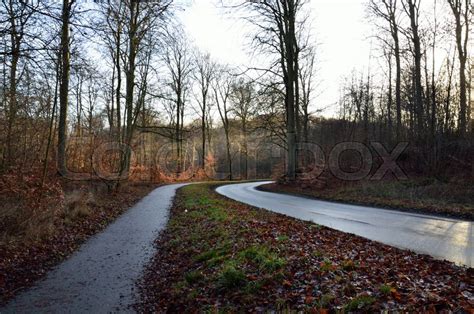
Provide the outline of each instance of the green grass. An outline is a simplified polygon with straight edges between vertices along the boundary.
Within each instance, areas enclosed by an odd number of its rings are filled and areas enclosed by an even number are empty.
[[[207,262],[211,264],[212,264],[217,260],[222,259],[227,256],[230,252],[230,248],[228,246],[224,245],[223,247],[217,248],[213,248],[203,252],[197,255],[192,259],[197,262]]]
[[[322,270],[320,271],[327,272],[334,271],[337,267],[337,266],[333,264],[330,260],[324,260],[321,264],[320,269]]]
[[[237,294],[250,300],[257,295],[264,295],[266,286],[282,285],[289,276],[285,251],[290,239],[289,235],[281,233],[274,238],[269,237],[265,242],[254,236],[256,231],[248,226],[257,213],[240,208],[238,204],[218,196],[207,185],[191,185],[183,188],[179,193],[179,205],[169,223],[168,229],[176,235],[168,242],[173,249],[188,252],[189,264],[186,271],[177,281],[173,288],[177,295],[189,300],[206,290],[214,290],[216,294],[230,295]],[[329,273],[339,269],[338,265],[326,258],[319,267],[323,272]],[[314,301],[313,305],[323,308],[333,302],[334,298],[330,293]],[[370,299],[361,297],[353,300],[347,305],[348,309],[356,309],[370,303]],[[341,269],[348,271],[354,270],[357,266],[353,261],[347,260],[340,265]],[[323,255],[323,251],[314,251],[311,255],[320,259]],[[281,299],[281,309],[286,309],[287,299]],[[320,226],[312,225],[308,228],[319,230]]]
[[[317,303],[317,306],[320,308],[326,308],[337,298],[333,295],[331,294],[323,294],[320,299]]]
[[[181,190],[181,206],[178,214],[172,217],[169,228],[181,235],[170,241],[171,246],[193,252],[190,256],[193,270],[185,273],[183,283],[190,285],[209,284],[217,290],[234,291],[239,290],[245,294],[251,295],[262,289],[268,280],[281,280],[285,277],[282,272],[287,264],[286,260],[277,253],[271,244],[262,243],[256,244],[248,243],[245,234],[252,233],[252,230],[235,227],[232,230],[229,226],[238,226],[240,222],[247,220],[254,215],[250,213],[248,217],[241,217],[241,213],[237,216],[233,207],[234,203],[216,196],[208,186],[198,185],[188,185]],[[280,235],[277,240],[283,244],[290,239],[287,235]],[[259,278],[248,280],[249,275],[252,279],[255,274],[259,274]],[[187,289],[183,284],[182,289]]]
[[[229,216],[225,211],[220,208],[216,207],[211,207],[207,209],[208,217],[211,219],[221,222],[226,221],[229,217]]]
[[[382,285],[381,285],[379,289],[381,293],[385,295],[389,295],[391,292],[393,288],[390,285],[384,284]]]
[[[226,221],[229,217],[222,202],[219,200],[214,199],[207,195],[202,195],[202,191],[198,190],[196,185],[192,185],[184,188],[184,190],[189,197],[186,198],[184,202],[184,206],[188,211],[183,214],[193,219],[211,219],[220,222]],[[198,195],[193,196],[194,192]]]
[[[266,247],[258,246],[252,246],[240,252],[240,254],[241,258],[245,258],[245,259],[259,263],[263,261],[268,254],[268,250]]]
[[[185,279],[188,284],[193,284],[198,282],[204,279],[204,275],[201,272],[197,271],[192,271],[185,274]]]
[[[282,242],[287,242],[289,239],[290,238],[286,235],[281,235],[277,237],[277,241]]]
[[[245,274],[241,270],[237,269],[233,266],[225,266],[225,267],[220,274],[218,278],[219,285],[223,288],[226,289],[233,289],[242,287],[246,287],[245,286],[247,282]]]
[[[361,296],[356,297],[347,304],[344,308],[345,312],[349,312],[358,310],[362,310],[375,302],[376,300],[373,296],[363,295]]]
[[[252,262],[258,265],[262,269],[267,270],[265,271],[272,272],[278,270],[284,267],[286,263],[285,259],[278,257],[277,253],[270,252],[268,248],[264,246],[252,246],[240,252],[240,257]]]

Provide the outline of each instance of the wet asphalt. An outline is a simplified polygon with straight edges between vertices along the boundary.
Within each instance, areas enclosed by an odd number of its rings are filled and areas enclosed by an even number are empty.
[[[0,309],[0,313],[92,313],[133,312],[130,307],[134,302],[134,294],[135,283],[139,279],[146,264],[151,258],[155,251],[153,243],[161,230],[166,226],[169,210],[176,190],[186,184],[177,184],[160,187],[156,189],[130,209],[102,232],[92,237],[85,243],[68,259],[49,272],[45,279],[41,280],[33,287],[21,293],[4,308]]]
[[[429,255],[436,258],[448,260],[461,265],[474,266],[474,222],[455,219],[363,206],[350,205],[282,194],[265,192],[255,189],[260,185],[272,182],[255,182],[222,186],[216,189],[217,192],[234,200],[303,220],[310,221],[338,230],[354,234],[389,245]]]

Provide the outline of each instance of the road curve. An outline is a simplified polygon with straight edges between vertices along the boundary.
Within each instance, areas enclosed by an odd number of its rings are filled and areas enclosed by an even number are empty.
[[[439,259],[444,259],[473,268],[474,238],[473,222],[447,218],[369,207],[343,204],[275,193],[259,191],[255,187],[272,182],[254,182],[250,183],[234,184],[222,186],[216,189],[218,193],[231,199],[257,207],[262,208],[303,220],[311,221],[331,228],[350,233],[400,248],[409,249],[419,253],[428,254]]]
[[[155,252],[153,244],[158,232],[164,228],[168,219],[168,210],[172,203],[176,190],[186,184],[178,184],[160,187],[156,189],[120,217],[103,231],[90,239],[76,252],[67,260],[48,273],[47,277],[28,290],[19,295],[4,308],[0,308],[0,313],[90,313],[133,312],[129,307],[133,302],[135,281],[140,278],[143,268]]]

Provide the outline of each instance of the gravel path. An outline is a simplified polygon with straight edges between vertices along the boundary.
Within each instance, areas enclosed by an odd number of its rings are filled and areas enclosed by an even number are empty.
[[[0,313],[89,313],[134,312],[128,308],[134,302],[134,283],[140,278],[142,270],[154,253],[153,243],[157,236],[158,232],[164,228],[168,219],[168,211],[172,203],[176,190],[186,184],[177,184],[160,187],[152,192],[124,214],[102,232],[89,240],[67,260],[51,271],[44,280],[38,282],[35,286],[19,295],[4,308],[0,309]]]
[[[397,247],[412,250],[419,253],[428,254],[436,258],[447,260],[470,267],[474,267],[474,223],[469,221],[390,210],[364,206],[350,205],[282,194],[265,192],[255,189],[260,185],[266,184],[271,182],[256,182],[221,186],[215,190],[221,194],[230,198],[256,207],[263,208],[299,219],[311,221],[345,232],[352,233],[373,240]]]

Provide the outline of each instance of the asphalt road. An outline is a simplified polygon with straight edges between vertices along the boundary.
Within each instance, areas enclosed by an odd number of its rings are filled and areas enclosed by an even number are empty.
[[[159,233],[166,225],[168,218],[168,210],[177,189],[184,184],[166,186],[158,188],[152,192],[124,214],[102,232],[88,240],[84,245],[67,260],[59,265],[48,274],[46,278],[16,297],[4,309],[0,308],[0,313],[91,313],[134,312],[129,307],[133,302],[135,282],[140,278],[143,268],[153,255],[155,251],[153,243]]]
[[[271,182],[255,182],[221,186],[215,191],[231,199],[257,207],[262,208],[303,220],[311,221],[331,228],[350,233],[400,248],[409,249],[419,253],[428,254],[439,259],[444,259],[473,268],[474,238],[473,222],[447,218],[369,207],[343,204],[281,194],[260,191],[255,188]]]

